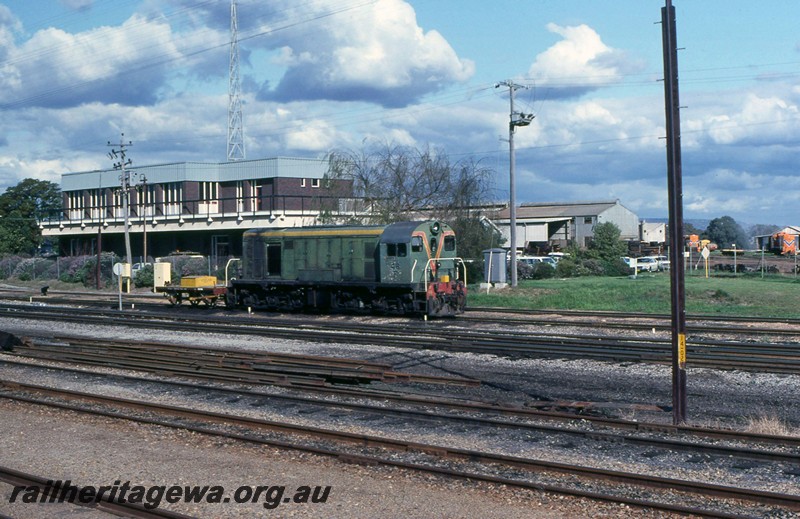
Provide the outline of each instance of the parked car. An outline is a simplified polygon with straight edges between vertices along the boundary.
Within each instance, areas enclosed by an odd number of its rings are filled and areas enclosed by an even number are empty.
[[[655,258],[651,256],[641,257],[636,259],[636,264],[637,272],[645,271],[654,272],[659,270],[659,263]]]
[[[658,264],[657,260],[653,257],[642,257],[636,258],[626,257],[621,258],[628,267],[633,268],[634,263],[636,267],[636,272],[648,271],[653,272],[659,270]]]
[[[671,269],[670,268],[670,262],[668,257],[663,255],[659,255],[657,256],[653,256],[656,260],[658,264],[658,269],[662,271]]]
[[[524,263],[533,266],[538,263],[542,263],[547,264],[554,268],[557,266],[557,262],[554,258],[547,256],[519,256],[516,261]]]

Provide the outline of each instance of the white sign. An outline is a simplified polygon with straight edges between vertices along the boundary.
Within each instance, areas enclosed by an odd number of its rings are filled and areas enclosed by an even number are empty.
[[[122,274],[124,268],[124,264],[119,262],[113,265],[112,270],[114,274],[114,275],[119,276]]]
[[[710,252],[708,248],[709,247],[704,247],[701,252],[701,254],[704,259],[708,259]]]

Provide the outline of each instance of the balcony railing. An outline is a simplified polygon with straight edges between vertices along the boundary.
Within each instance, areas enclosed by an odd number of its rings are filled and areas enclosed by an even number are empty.
[[[272,219],[284,216],[317,216],[323,213],[331,217],[363,215],[372,211],[372,201],[354,197],[294,196],[275,195],[256,199],[249,197],[225,198],[210,202],[206,200],[184,200],[180,202],[158,202],[146,205],[134,203],[129,209],[128,219],[131,224],[140,224],[144,221],[155,223],[182,223],[195,220],[234,221],[245,217],[255,219],[261,218]],[[123,224],[125,215],[121,206],[91,206],[73,209],[69,208],[43,216],[39,223],[44,227],[66,227]]]

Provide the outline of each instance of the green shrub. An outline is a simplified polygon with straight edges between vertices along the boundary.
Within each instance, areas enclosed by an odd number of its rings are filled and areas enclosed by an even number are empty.
[[[136,275],[133,280],[134,286],[139,287],[152,287],[154,284],[154,269],[153,265],[149,264],[144,266],[140,269]]]

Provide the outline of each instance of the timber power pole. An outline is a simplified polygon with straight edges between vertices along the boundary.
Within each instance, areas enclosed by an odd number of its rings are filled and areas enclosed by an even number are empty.
[[[132,264],[132,259],[129,228],[129,194],[131,185],[130,180],[130,172],[125,168],[133,163],[130,159],[126,157],[126,148],[132,146],[132,142],[124,143],[124,134],[122,132],[118,149],[113,149],[107,155],[112,161],[116,161],[113,165],[114,169],[122,171],[119,177],[121,189],[120,195],[122,199],[124,224],[124,237],[126,252],[126,261],[129,265]],[[117,146],[112,144],[108,140],[108,146]]]
[[[674,425],[685,423],[687,416],[686,334],[685,295],[684,278],[682,176],[679,91],[675,12],[670,0],[666,0],[666,6],[661,9],[664,70],[668,184],[669,227],[671,291],[673,418]]]
[[[509,189],[510,187],[509,200],[510,236],[510,254],[511,286],[516,287],[518,283],[517,279],[516,230],[516,190],[515,167],[515,156],[514,137],[516,127],[529,125],[535,116],[532,114],[527,114],[515,111],[514,106],[515,91],[521,88],[529,88],[529,87],[515,83],[511,80],[507,80],[502,82],[496,83],[495,88],[503,86],[509,88],[510,100],[509,141]]]

